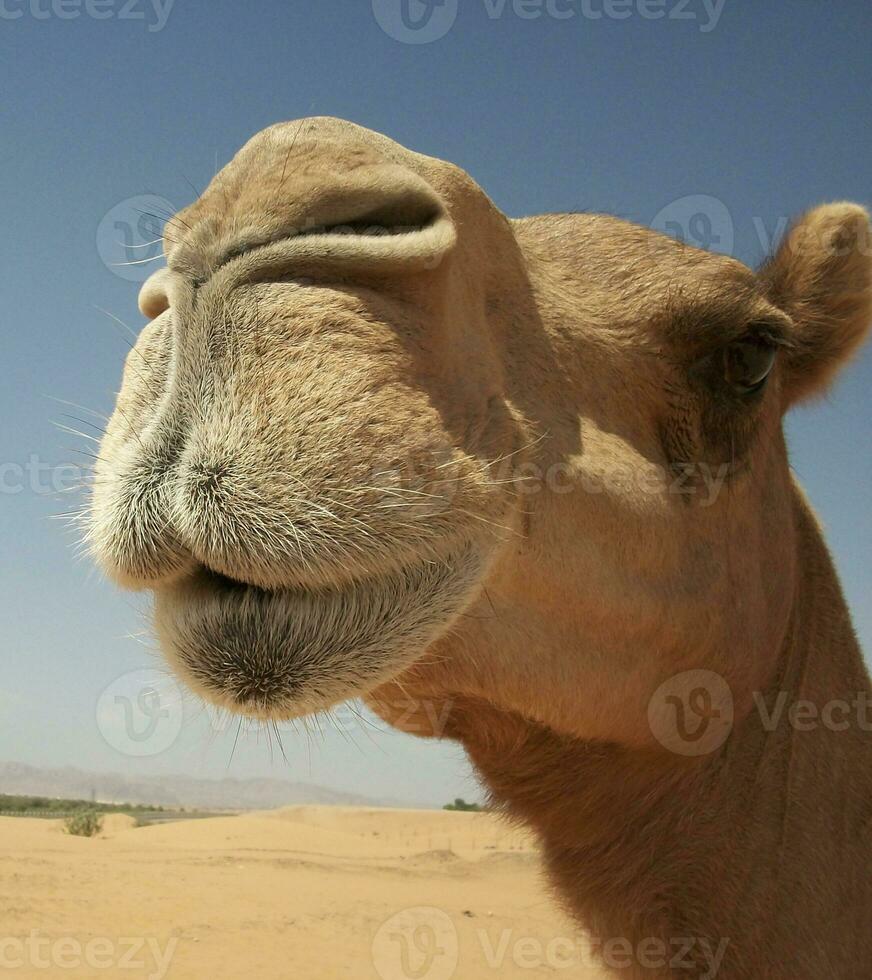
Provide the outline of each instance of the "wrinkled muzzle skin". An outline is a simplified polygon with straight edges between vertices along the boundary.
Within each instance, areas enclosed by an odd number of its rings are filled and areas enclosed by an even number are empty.
[[[480,239],[512,241],[503,219],[473,183],[455,168],[410,153],[363,130],[325,120],[273,127],[251,141],[196,202],[167,225],[167,267],[143,290],[141,305],[153,318],[128,357],[118,401],[99,455],[91,510],[90,541],[101,567],[123,586],[154,591],[157,634],[169,663],[192,689],[213,703],[259,718],[289,718],[327,707],[391,679],[450,627],[479,590],[490,564],[512,535],[519,513],[513,489],[494,477],[494,464],[520,451],[530,437],[505,400],[483,312],[489,280]],[[470,230],[460,234],[451,213],[460,205],[480,217]]]

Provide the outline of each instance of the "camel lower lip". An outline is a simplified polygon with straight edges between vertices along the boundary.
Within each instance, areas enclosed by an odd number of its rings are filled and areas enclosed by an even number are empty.
[[[466,547],[440,562],[425,561],[376,577],[360,580],[331,589],[267,591],[202,568],[184,580],[155,592],[155,620],[160,643],[171,667],[189,687],[209,701],[241,714],[268,719],[287,719],[320,710],[362,693],[389,679],[415,659],[451,623],[467,603],[481,572],[481,561],[472,549]]]

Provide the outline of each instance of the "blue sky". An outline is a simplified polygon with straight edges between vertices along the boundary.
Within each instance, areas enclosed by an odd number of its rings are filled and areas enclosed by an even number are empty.
[[[675,228],[755,264],[786,217],[822,200],[848,198],[872,205],[872,6],[867,1],[755,3],[707,0],[462,0],[429,10],[412,0],[405,20],[423,25],[409,44],[398,0],[265,0],[257,4],[217,0],[0,0],[0,181],[3,199],[0,484],[2,671],[0,678],[0,759],[140,772],[287,776],[380,796],[430,804],[475,791],[459,749],[358,729],[312,738],[284,734],[288,764],[261,739],[242,737],[230,761],[233,731],[210,732],[210,719],[188,702],[179,710],[181,730],[161,752],[133,757],[110,728],[116,677],[160,664],[149,644],[143,599],[120,594],[72,556],[71,540],[49,516],[69,507],[50,487],[69,484],[69,473],[52,468],[77,458],[69,449],[84,442],[52,428],[66,410],[48,396],[109,412],[126,348],[123,332],[99,307],[139,330],[135,284],[106,262],[128,224],[134,237],[139,214],[130,199],[149,194],[183,207],[248,137],[269,123],[314,114],[341,115],[466,168],[509,215],[585,209]],[[795,413],[787,423],[793,461],[825,523],[864,646],[872,650],[869,416],[872,403],[872,354],[868,348],[826,400]]]

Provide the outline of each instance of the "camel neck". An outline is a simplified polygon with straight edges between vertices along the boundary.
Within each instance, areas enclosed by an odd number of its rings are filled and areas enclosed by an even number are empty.
[[[872,691],[831,562],[810,514],[801,513],[798,532],[804,571],[776,673],[766,690],[754,692],[751,711],[736,722],[726,743],[705,757],[683,758],[663,752],[581,741],[483,704],[468,705],[463,741],[496,800],[506,811],[537,829],[558,892],[591,934],[619,976],[637,978],[718,977],[722,980],[818,980],[823,976],[867,980],[872,972]]]

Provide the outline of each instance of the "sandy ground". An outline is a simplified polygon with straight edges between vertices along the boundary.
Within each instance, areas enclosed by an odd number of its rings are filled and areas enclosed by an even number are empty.
[[[57,821],[0,817],[0,976],[97,978],[118,977],[322,980],[453,980],[560,977],[600,980],[580,931],[559,912],[542,881],[534,842],[487,814],[297,806],[277,811],[136,828],[128,816],[107,816],[101,836],[91,839],[69,837]]]

